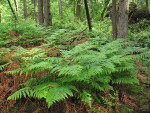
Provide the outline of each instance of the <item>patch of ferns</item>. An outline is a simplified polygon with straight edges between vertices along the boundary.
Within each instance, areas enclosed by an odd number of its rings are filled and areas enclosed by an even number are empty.
[[[97,95],[97,91],[101,91],[103,92],[108,89],[116,92],[112,84],[138,84],[139,82],[136,76],[138,71],[134,63],[135,60],[139,60],[150,57],[150,52],[145,48],[133,47],[129,45],[131,44],[120,39],[110,42],[100,43],[96,43],[97,38],[93,38],[93,39],[85,42],[76,46],[69,50],[60,50],[61,55],[58,57],[53,57],[47,56],[48,50],[44,50],[40,48],[34,48],[30,50],[24,49],[22,48],[17,51],[14,57],[18,58],[21,63],[21,67],[11,71],[7,71],[8,74],[14,74],[14,75],[19,73],[20,75],[25,73],[27,75],[32,74],[32,78],[27,81],[27,82],[23,84],[24,87],[17,91],[8,98],[14,100],[19,99],[23,97],[44,98],[48,104],[49,107],[56,102],[67,99],[71,96],[78,97],[82,100],[86,102],[91,106],[92,104],[92,100],[96,101],[98,99]],[[36,75],[43,71],[45,72],[37,78]]]

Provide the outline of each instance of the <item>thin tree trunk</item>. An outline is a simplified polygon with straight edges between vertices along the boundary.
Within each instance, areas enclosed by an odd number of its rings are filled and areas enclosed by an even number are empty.
[[[33,0],[34,8],[34,16],[36,23],[37,21],[37,12],[36,7],[37,9],[37,0]]]
[[[53,25],[52,24],[52,17],[50,7],[50,0],[44,0],[44,11],[45,19],[44,17],[45,21],[45,26]]]
[[[78,20],[81,20],[81,9],[82,11],[81,6],[81,0],[77,0],[76,9],[76,16]]]
[[[92,28],[90,16],[88,7],[87,0],[84,0],[85,9],[86,13],[87,20],[89,29],[89,31],[92,31]]]
[[[149,9],[149,4],[148,0],[146,0],[146,8]]]
[[[10,7],[16,21],[17,21],[17,17],[14,10],[13,9],[12,4],[11,6],[10,0],[7,0],[7,1],[9,5],[9,7]]]
[[[14,0],[15,8],[16,15],[18,15],[18,0]]]
[[[113,39],[117,38],[117,10],[116,6],[117,0],[112,0],[112,8],[111,12],[112,18],[111,16],[112,20],[112,35]]]
[[[126,38],[128,34],[128,0],[120,0],[119,3],[118,19],[117,31],[118,29],[117,37],[122,38]]]
[[[40,25],[43,25],[44,23],[44,19],[43,6],[43,0],[38,0],[38,21]],[[46,0],[44,0],[44,1],[45,1]]]
[[[90,7],[90,18],[92,22],[92,16],[93,4],[93,0],[90,0],[90,5],[89,3]]]
[[[62,0],[58,0],[59,12],[60,18],[63,18],[62,5]]]
[[[27,9],[26,0],[23,0],[24,13],[24,18],[27,19],[28,14],[27,13]]]

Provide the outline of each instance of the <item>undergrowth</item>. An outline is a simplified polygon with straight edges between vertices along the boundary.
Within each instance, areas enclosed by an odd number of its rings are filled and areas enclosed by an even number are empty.
[[[25,21],[17,23],[11,24],[13,23],[4,24],[6,23],[0,23],[1,28],[0,29],[0,47],[5,47],[18,46],[27,47],[31,47],[35,45],[41,45],[41,43],[43,43],[44,34],[43,33],[42,28],[38,27],[33,23],[34,24],[30,24],[30,21],[32,20],[27,20],[29,21]]]
[[[8,99],[13,99],[15,100],[24,97],[45,98],[47,103],[49,107],[56,102],[63,100],[72,96],[75,98],[81,99],[83,102],[88,103],[89,107],[93,107],[92,106],[94,102],[101,104],[104,104],[108,106],[115,106],[116,102],[115,100],[120,97],[113,95],[117,92],[117,96],[118,94],[119,90],[115,88],[120,85],[125,85],[136,84],[140,83],[136,76],[138,72],[134,63],[135,60],[141,58],[149,58],[149,53],[145,53],[146,49],[147,48],[131,47],[126,43],[122,40],[118,40],[107,43],[95,43],[96,38],[94,38],[81,44],[79,44],[69,50],[65,49],[58,49],[59,53],[60,51],[59,56],[53,56],[53,53],[50,52],[52,48],[43,46],[37,48],[33,48],[29,50],[22,48],[17,49],[14,57],[18,59],[22,65],[21,67],[14,70],[7,71],[7,74],[11,74],[13,75],[17,74],[21,75],[24,74],[33,76],[27,82],[23,84],[23,88],[22,88],[9,97]],[[104,96],[107,90],[111,91],[109,98]],[[104,95],[99,95],[99,93],[104,93]]]
[[[1,48],[0,51],[0,71],[1,79],[0,83],[2,87],[0,87],[3,94],[0,99],[3,100],[8,96],[8,100],[16,100],[26,98],[45,99],[49,107],[50,107],[59,102],[82,103],[81,106],[84,106],[84,110],[88,112],[100,112],[109,111],[112,107],[115,112],[119,109],[118,107],[129,105],[130,107],[129,111],[133,111],[131,110],[138,107],[134,100],[127,91],[128,88],[140,84],[139,72],[144,68],[145,74],[149,74],[149,62],[150,52],[148,43],[137,39],[145,39],[141,37],[147,37],[148,31],[143,32],[145,36],[140,33],[135,35],[131,34],[131,36],[135,39],[131,41],[127,41],[120,39],[116,40],[112,40],[109,35],[112,30],[108,27],[99,33],[96,26],[93,33],[88,33],[85,28],[81,30],[73,28],[71,30],[66,28],[59,29],[53,28],[41,28],[27,22],[25,22],[9,27],[5,24],[1,24],[0,44]],[[10,105],[16,101],[8,101]],[[7,91],[3,90],[6,88],[13,90]],[[101,27],[106,28],[107,24]],[[142,44],[138,45],[139,40]],[[6,77],[9,80],[2,79]],[[102,26],[101,22],[98,26]],[[104,34],[105,30],[108,34]],[[105,22],[109,24],[109,21]]]

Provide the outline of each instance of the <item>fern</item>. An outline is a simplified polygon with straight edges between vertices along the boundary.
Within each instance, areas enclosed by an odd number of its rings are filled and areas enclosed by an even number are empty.
[[[33,95],[32,94],[31,90],[30,92],[30,87],[26,87],[24,88],[23,88],[17,91],[12,95],[8,97],[8,100],[13,99],[14,100],[19,99],[23,97],[27,98],[25,97]]]
[[[48,103],[49,108],[52,104],[53,104],[58,101],[64,100],[69,97],[74,95],[73,94],[72,90],[73,91],[77,90],[74,86],[67,84],[62,84],[55,82],[51,82],[51,80],[48,80],[43,77],[39,80],[33,79],[28,81],[24,84],[26,87],[19,90],[15,92],[15,93],[8,97],[9,100],[12,99],[14,100],[19,99],[23,97],[28,97],[41,98],[45,98],[47,103]],[[29,83],[31,83],[30,85],[29,87]]]
[[[89,104],[90,108],[92,105],[92,97],[90,93],[84,90],[81,94],[80,96],[82,101],[83,101]]]
[[[0,71],[4,69],[9,63],[6,63],[4,64],[1,65],[0,63],[0,70]],[[1,64],[3,62],[0,61]]]
[[[21,67],[15,70],[12,70],[7,73],[12,74],[18,73],[22,74],[25,73],[28,75],[29,73],[33,75],[33,78],[25,83],[24,88],[19,90],[9,97],[9,99],[18,99],[22,97],[28,97],[26,96],[37,98],[45,98],[46,102],[47,102],[49,107],[56,102],[63,100],[72,96],[79,97],[86,102],[91,106],[92,104],[91,100],[97,100],[98,96],[96,93],[98,90],[103,92],[108,89],[114,91],[114,87],[109,84],[138,84],[139,82],[136,76],[138,71],[134,63],[135,59],[139,60],[146,57],[148,58],[150,56],[146,48],[133,47],[128,43],[121,39],[100,45],[94,41],[98,39],[94,39],[86,42],[82,44],[80,44],[69,50],[60,50],[62,54],[58,57],[51,57],[47,56],[49,50],[44,50],[37,48],[31,50],[21,49],[22,52],[17,51],[15,57],[19,58],[22,63]],[[40,72],[44,72],[49,75],[45,76],[45,74],[41,75],[40,74],[41,78],[34,78]],[[78,92],[83,92],[82,94]],[[77,86],[80,85],[80,87]]]

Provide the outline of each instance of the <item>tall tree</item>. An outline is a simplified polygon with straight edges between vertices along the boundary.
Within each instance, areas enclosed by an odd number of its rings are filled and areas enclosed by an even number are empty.
[[[85,9],[86,13],[87,20],[89,29],[89,31],[92,31],[92,28],[90,16],[88,6],[87,0],[84,0]]]
[[[112,29],[113,33],[111,34],[113,34],[113,38],[123,38],[127,37],[128,33],[128,7],[129,3],[128,5],[128,0],[119,0],[119,3],[117,7],[117,0],[112,0]]]
[[[24,18],[27,19],[28,14],[27,13],[27,9],[26,0],[23,0],[23,4],[24,12]]]
[[[38,21],[40,25],[43,25],[44,23],[44,19],[43,6],[43,0],[38,0]],[[46,0],[44,0],[44,1],[45,1]]]
[[[77,0],[76,5],[76,16],[79,21],[81,18],[82,8],[81,3],[82,5],[82,0]]]
[[[114,36],[112,36],[114,39],[117,38],[117,7],[116,9],[117,0],[112,0],[112,7],[111,11],[112,15],[111,13],[112,17],[112,35]]]
[[[93,0],[91,0],[89,1],[90,9],[90,16],[92,22],[92,16],[93,4]]]
[[[117,29],[118,33],[117,32],[117,37],[122,38],[123,38],[127,37],[128,33],[128,0],[120,0],[119,3],[118,19]]]
[[[63,18],[63,14],[62,7],[62,0],[58,0],[59,12],[60,18]]]
[[[15,8],[16,15],[18,15],[18,0],[14,0]]]
[[[45,26],[53,25],[52,24],[52,18],[51,11],[51,7],[49,6],[51,6],[50,2],[51,4],[50,0],[44,0],[44,13],[45,19],[44,17],[45,22]]]
[[[37,21],[37,9],[36,11],[37,7],[37,0],[32,0],[32,2],[34,5],[34,16],[36,23]]]

